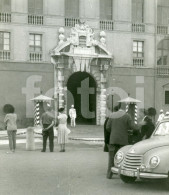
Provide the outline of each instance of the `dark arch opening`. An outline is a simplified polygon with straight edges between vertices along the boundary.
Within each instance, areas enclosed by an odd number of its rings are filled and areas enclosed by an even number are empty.
[[[76,72],[69,77],[67,84],[67,91],[68,89],[67,96],[67,108],[69,112],[69,110],[72,104],[73,104],[75,108],[77,113],[77,116],[76,120],[77,124],[86,124],[95,125],[96,123],[96,82],[93,77],[89,74],[85,72]]]

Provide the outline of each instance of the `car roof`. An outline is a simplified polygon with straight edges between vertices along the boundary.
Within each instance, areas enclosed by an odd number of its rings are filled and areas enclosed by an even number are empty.
[[[169,117],[165,117],[167,118],[163,118],[160,122],[161,123],[165,122],[169,122]]]

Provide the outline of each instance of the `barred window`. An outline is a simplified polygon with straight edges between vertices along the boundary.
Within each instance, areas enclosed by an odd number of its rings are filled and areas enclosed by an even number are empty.
[[[169,91],[165,91],[165,104],[169,104]]]
[[[9,51],[10,49],[10,33],[8,32],[0,32],[0,50],[3,51]]]
[[[144,57],[144,42],[142,41],[133,41],[133,57],[135,57],[138,58],[136,57],[140,58]]]

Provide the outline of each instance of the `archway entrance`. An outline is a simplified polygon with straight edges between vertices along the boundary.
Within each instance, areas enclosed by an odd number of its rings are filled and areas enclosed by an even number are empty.
[[[87,124],[96,125],[96,83],[92,76],[89,74],[85,72],[76,72],[69,77],[67,84],[67,109],[69,110],[72,104],[74,105],[77,113],[77,120],[76,118],[77,124]]]

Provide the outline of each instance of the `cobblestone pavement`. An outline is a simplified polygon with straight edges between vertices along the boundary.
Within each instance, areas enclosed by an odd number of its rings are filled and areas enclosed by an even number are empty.
[[[162,182],[155,182],[139,181],[134,184],[124,184],[116,175],[110,180],[106,179],[107,160],[107,153],[103,153],[103,142],[96,142],[76,140],[70,140],[67,145],[65,153],[60,153],[56,138],[55,140],[55,150],[52,154],[47,150],[46,154],[40,152],[42,144],[41,137],[36,138],[36,151],[25,151],[25,139],[23,136],[17,138],[18,143],[16,153],[12,154],[7,154],[8,148],[7,140],[0,140],[5,142],[1,142],[0,147],[0,195],[73,195],[95,195],[93,194],[102,195],[116,195],[152,194],[169,194]]]

